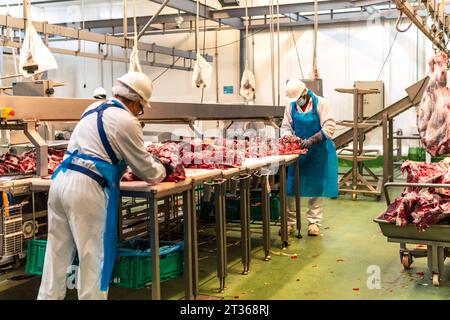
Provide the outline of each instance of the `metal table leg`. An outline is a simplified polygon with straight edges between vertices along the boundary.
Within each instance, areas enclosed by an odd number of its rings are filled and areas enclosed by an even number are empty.
[[[221,187],[222,189],[220,198],[221,208],[221,222],[222,244],[223,248],[222,253],[223,269],[222,273],[223,275],[222,280],[222,284],[221,285],[224,290],[225,288],[225,281],[227,274],[227,248],[226,225],[226,189],[227,191],[226,184],[226,180],[221,181]]]
[[[199,292],[198,288],[199,276],[198,256],[197,225],[197,213],[195,199],[195,184],[190,191],[192,219],[191,217],[191,228],[192,250],[192,268],[193,268],[192,272],[193,280],[192,278],[193,291],[193,295],[195,300]]]
[[[250,229],[250,199],[249,184],[251,176],[249,175],[242,175],[235,179],[239,180],[240,191],[240,208],[241,230],[242,259],[243,266],[243,270],[242,274],[246,275],[249,273],[250,265],[251,240]]]
[[[189,190],[183,192],[183,224],[184,246],[184,269],[185,291],[185,300],[193,300],[193,283],[192,260],[192,252],[191,254],[193,244],[192,241],[192,213],[193,211],[191,207],[192,204],[191,199],[191,193]]]
[[[227,274],[227,260],[226,247],[227,249],[226,240],[226,233],[225,200],[225,195],[227,179],[220,179],[206,184],[214,186],[215,194],[215,208],[216,230],[217,261],[217,275],[219,279],[220,283],[220,287],[219,292],[223,294],[225,287],[225,281]]]
[[[288,245],[287,222],[287,217],[286,202],[287,198],[286,189],[286,166],[284,165],[280,165],[280,179],[279,183],[280,195],[281,215],[280,219],[281,225],[281,233],[282,249],[286,248]]]
[[[161,300],[160,277],[160,270],[159,247],[158,212],[157,200],[152,196],[148,197],[149,204],[150,224],[150,240],[151,260],[152,282],[152,300]]]
[[[302,228],[301,219],[301,204],[300,200],[301,200],[300,196],[299,179],[299,163],[297,160],[294,165],[295,191],[296,212],[296,221],[298,233],[297,238],[301,239],[302,238],[301,233],[301,226]]]
[[[265,256],[264,257],[264,261],[268,261],[271,259],[270,252],[270,209],[269,188],[270,184],[269,183],[269,175],[262,175],[261,178],[262,208],[263,236],[263,243]]]

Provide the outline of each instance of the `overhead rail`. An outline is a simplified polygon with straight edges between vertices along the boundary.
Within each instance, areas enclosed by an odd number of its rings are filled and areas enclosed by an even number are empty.
[[[415,5],[406,0],[395,0],[396,5],[402,14],[406,15],[417,28],[432,42],[434,46],[448,55],[448,51],[447,44],[449,40],[449,18],[446,12],[446,1],[442,0],[439,4],[437,0],[430,1],[426,0],[422,0],[421,3],[425,8],[427,13],[425,19],[417,13],[418,5]]]
[[[51,52],[59,54],[85,57],[95,59],[122,62],[128,62],[128,59],[122,56],[117,56],[107,53],[107,50],[100,50],[103,45],[110,46],[119,47],[123,49],[131,49],[133,45],[132,39],[91,32],[90,31],[50,24],[45,22],[40,22],[32,21],[37,32],[43,36],[47,46],[49,37],[62,37],[69,41],[78,41],[77,49],[73,50],[63,48],[49,47]],[[188,71],[192,70],[193,62],[196,58],[195,52],[188,51],[167,47],[157,45],[153,43],[147,43],[139,42],[138,47],[145,59],[139,62],[143,65],[168,68]],[[23,18],[19,18],[5,15],[0,15],[0,28],[5,29],[10,28],[14,30],[23,31],[26,22]],[[3,33],[0,37],[0,45],[16,48],[20,48],[21,44],[19,39],[12,40]],[[98,43],[100,49],[98,53],[84,51],[80,41],[85,41]],[[169,64],[156,61],[159,55],[173,56],[173,62],[178,57],[183,60],[181,64]],[[213,62],[213,57],[209,55],[204,55],[204,58],[209,62]]]

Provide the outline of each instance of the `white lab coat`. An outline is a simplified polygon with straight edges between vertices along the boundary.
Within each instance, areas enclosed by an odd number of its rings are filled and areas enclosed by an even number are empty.
[[[328,100],[322,97],[318,97],[318,113],[322,130],[328,138],[332,139],[335,131],[336,123],[333,113]],[[309,224],[315,224],[319,226],[322,218],[323,199],[319,198],[310,198],[308,202],[307,220]],[[280,130],[282,136],[287,135],[295,135],[292,125],[293,122],[292,117],[292,108],[291,104],[288,104],[285,109],[283,121]],[[295,227],[296,222],[295,201],[295,197],[288,197],[287,201],[288,221],[288,225]],[[296,105],[298,113],[310,112],[314,106],[311,98],[304,112]]]
[[[52,183],[49,193],[48,210],[48,238],[41,286],[39,292],[38,299],[64,299],[67,286],[67,273],[70,269],[76,251],[78,251],[79,265],[77,279],[78,299],[107,299],[107,292],[100,292],[100,283],[103,258],[103,234],[106,217],[107,195],[97,182],[84,174],[70,170],[60,172]],[[123,160],[130,166],[134,173],[150,183],[156,183],[162,181],[166,174],[164,166],[156,161],[145,151],[142,129],[139,122],[128,109],[124,110],[112,107],[105,110],[103,114],[103,123],[107,137],[118,159]],[[78,149],[80,153],[92,155],[110,161],[99,136],[97,125],[97,112],[88,116],[77,125],[71,137],[68,148],[69,152]],[[73,159],[74,163],[82,164],[95,171],[93,165],[87,161],[79,159]],[[89,107],[86,111],[98,106],[102,102],[97,102]]]

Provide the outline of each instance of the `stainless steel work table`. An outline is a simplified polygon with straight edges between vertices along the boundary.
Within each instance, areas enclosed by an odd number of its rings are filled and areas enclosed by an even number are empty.
[[[298,233],[297,237],[301,239],[301,212],[300,201],[299,178],[299,165],[298,161],[299,155],[281,155],[284,159],[284,163],[280,167],[280,188],[281,222],[281,232],[282,248],[286,248],[288,245],[288,240],[289,236],[287,230],[287,188],[286,184],[287,178],[287,167],[292,164],[294,165],[295,192],[296,212],[296,221]]]
[[[272,156],[246,160],[243,165],[247,168],[247,174],[254,174],[259,171],[261,178],[262,207],[263,211],[263,244],[265,255],[264,261],[270,260],[270,197],[269,199],[270,185],[268,176],[276,173],[277,166],[279,173],[279,184],[280,202],[281,210],[280,215],[281,233],[282,249],[288,246],[287,220],[287,207],[286,203],[287,197],[286,182],[287,178],[286,174],[287,166],[294,164],[295,190],[297,225],[299,232],[299,238],[301,229],[300,210],[300,195],[298,182],[299,178],[298,155],[276,155]],[[250,254],[250,235],[248,234],[248,241],[246,245],[248,248],[247,253]],[[250,230],[249,226],[244,226],[249,234]],[[249,212],[247,221],[250,221]],[[248,204],[247,208],[250,210]]]
[[[192,203],[190,199],[192,186],[192,180],[188,178],[185,180],[177,183],[171,182],[165,182],[154,185],[149,185],[144,181],[121,182],[120,187],[122,196],[138,197],[147,199],[149,206],[150,238],[150,249],[152,253],[159,252],[159,239],[158,210],[157,201],[162,198],[173,195],[182,193],[183,197],[184,262],[185,299],[193,299],[193,292],[192,255],[191,251],[192,247],[192,229],[193,211],[191,207]],[[161,299],[160,278],[160,261],[159,254],[151,254],[152,284],[152,299],[157,300]],[[35,178],[31,180],[31,190],[34,194],[35,191],[45,191],[50,188],[51,180]]]
[[[286,167],[291,164],[295,164],[297,228],[301,230],[299,193],[298,186],[298,155],[288,155],[253,159],[247,159],[241,167],[235,167],[223,170],[215,169],[186,169],[187,180],[176,183],[166,182],[155,185],[150,185],[141,181],[121,183],[121,195],[145,198],[149,201],[149,210],[151,242],[151,252],[159,252],[159,232],[157,220],[157,200],[171,195],[183,193],[184,252],[185,295],[187,299],[195,298],[198,294],[198,256],[197,227],[195,211],[195,186],[207,183],[215,188],[215,202],[217,253],[217,271],[220,282],[220,290],[224,291],[227,272],[226,207],[225,203],[226,185],[227,180],[234,180],[240,184],[241,194],[241,229],[243,274],[248,274],[250,265],[251,242],[250,229],[250,186],[249,181],[252,174],[274,165],[279,165],[280,175],[281,235],[283,249],[288,245],[286,195]],[[266,261],[270,259],[270,213],[269,182],[266,174],[261,174],[261,180],[263,219],[263,242]],[[160,284],[159,255],[152,255],[152,299],[160,299]],[[48,191],[52,180],[36,178],[31,180],[31,190],[34,198],[34,191]]]
[[[26,176],[22,176],[18,175],[20,176],[4,176],[0,178],[0,191],[5,192],[9,192],[15,194],[24,194],[29,192],[30,184],[32,180],[35,177]]]
[[[198,250],[197,231],[197,221],[195,211],[196,206],[195,199],[195,189],[197,185],[201,185],[213,181],[222,177],[222,171],[218,169],[185,169],[186,173],[186,177],[191,179],[192,188],[190,190],[190,196],[192,212],[193,212],[191,222],[192,244],[192,249],[191,253],[193,270],[192,269],[193,280],[192,278],[193,292],[192,290],[194,299],[199,295],[199,290],[198,286],[199,280]],[[218,250],[217,260],[219,261],[222,257]],[[216,220],[216,233],[218,228],[219,222],[218,224]],[[218,275],[220,274],[218,266]]]
[[[286,167],[291,164],[295,164],[296,189],[296,211],[298,219],[297,225],[301,228],[300,215],[300,197],[298,185],[298,155],[279,155],[262,158],[247,159],[241,167],[230,168],[222,171],[222,180],[214,180],[215,197],[216,233],[217,240],[218,264],[218,276],[220,280],[220,292],[223,292],[225,285],[225,279],[227,274],[226,229],[226,206],[225,202],[226,188],[226,180],[234,180],[240,184],[241,243],[242,251],[243,274],[248,274],[250,268],[251,254],[250,213],[250,181],[251,175],[259,171],[265,171],[262,175],[262,187],[261,185],[263,204],[263,243],[265,255],[264,260],[270,260],[270,211],[269,184],[268,175],[276,173],[270,170],[262,170],[275,165],[279,165],[280,175],[280,191],[282,242],[282,247],[285,248],[288,244],[287,224],[286,191]]]
[[[282,156],[270,156],[265,158],[249,159],[244,164],[247,169],[248,174],[258,177],[261,182],[262,215],[263,242],[264,254],[264,261],[268,261],[271,259],[270,252],[270,187],[269,176],[275,174],[277,169],[284,165],[286,159]],[[251,244],[249,241],[249,247]]]

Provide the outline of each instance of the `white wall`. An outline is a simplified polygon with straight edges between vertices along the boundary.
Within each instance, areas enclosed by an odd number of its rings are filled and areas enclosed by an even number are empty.
[[[319,26],[318,43],[318,63],[321,77],[324,83],[324,96],[329,99],[337,120],[352,119],[352,96],[335,92],[336,87],[352,87],[355,80],[376,80],[396,33],[394,21],[375,21],[364,23]],[[389,58],[380,77],[385,83],[385,106],[389,105],[405,96],[405,88],[424,76],[427,71],[425,58],[432,46],[413,25],[408,32],[399,34]],[[58,70],[49,72],[49,78],[65,82],[66,86],[57,90],[58,96],[90,97],[96,87],[103,86],[109,91],[115,79],[127,70],[127,66],[123,63],[102,62],[97,60],[59,55],[55,55],[59,66]],[[239,88],[239,32],[234,30],[217,31],[218,59],[218,84],[213,76],[211,88],[205,92],[204,102],[216,102],[216,85],[219,91],[218,99],[220,103],[242,103],[243,99],[237,95]],[[79,21],[83,16],[88,19],[122,18],[122,4],[116,1],[110,2],[86,1],[82,11],[78,1],[69,6],[53,5],[33,9],[33,19],[54,22]],[[169,70],[154,83],[153,101],[200,102],[202,91],[191,86],[191,72]],[[270,56],[270,38],[268,32],[260,32],[255,35],[254,60],[249,64],[254,66],[257,85],[256,104],[272,104]],[[280,36],[280,93],[282,105],[284,101],[284,85],[287,79],[301,76],[291,31],[281,31]],[[305,77],[309,77],[312,65],[312,27],[293,29],[296,40]],[[147,36],[142,40],[165,46],[188,50],[195,50],[194,33]],[[406,135],[417,132],[415,124],[415,110],[409,110],[397,118],[394,124],[395,128],[402,128]],[[155,12],[158,5],[142,0],[136,1],[138,15],[149,15]],[[216,32],[208,32],[206,36],[206,53],[215,55]],[[381,129],[368,137],[367,145],[379,147],[381,143]],[[144,66],[144,71],[154,80],[164,69]],[[223,94],[223,85],[234,85],[234,95]],[[50,45],[61,47],[76,47],[76,42],[66,43],[57,42]],[[86,43],[86,49],[97,52],[97,45]],[[172,63],[171,57],[162,57],[158,61]],[[5,70],[11,69],[11,59],[7,58]],[[123,55],[120,49],[115,48],[114,54]],[[254,4],[265,4],[269,1],[255,1]],[[173,13],[173,9],[165,9],[163,13]],[[16,8],[13,14],[20,15],[20,11]],[[132,13],[131,6],[127,12]],[[273,71],[276,77],[277,69]],[[204,39],[201,33],[200,40]]]

